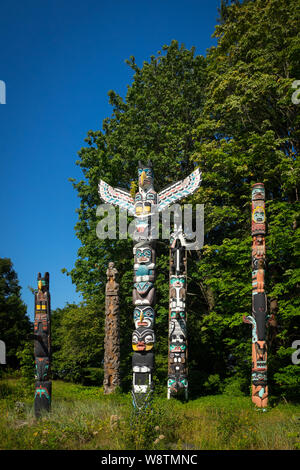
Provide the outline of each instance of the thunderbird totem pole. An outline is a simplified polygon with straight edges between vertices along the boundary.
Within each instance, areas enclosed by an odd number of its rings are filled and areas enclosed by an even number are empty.
[[[35,295],[35,307],[34,330],[34,345],[35,367],[35,387],[34,408],[36,417],[39,417],[43,410],[50,411],[51,405],[51,392],[52,384],[50,380],[51,343],[50,334],[50,318],[51,314],[49,286],[49,274],[47,271],[42,279],[41,273],[38,273],[38,289]]]
[[[244,317],[244,322],[252,325],[252,401],[258,408],[266,409],[268,401],[267,368],[267,355],[266,326],[268,318],[267,313],[267,300],[265,290],[265,276],[266,254],[265,240],[266,228],[265,205],[265,191],[263,183],[257,183],[252,186],[252,286],[252,316]]]
[[[175,232],[171,235],[170,242],[170,248],[169,307],[169,342],[168,365],[168,376],[167,397],[176,396],[184,392],[185,399],[188,399],[187,358],[186,309],[185,305],[187,281],[187,263],[186,242],[181,225],[177,228],[175,224]]]
[[[133,252],[134,256],[133,299],[134,310],[133,317],[135,328],[132,335],[132,347],[134,352],[132,357],[133,379],[132,397],[135,410],[139,412],[146,408],[150,401],[153,389],[154,349],[155,338],[154,329],[155,313],[154,309],[155,303],[155,289],[154,284],[156,272],[155,230],[151,223],[151,216],[162,211],[172,204],[193,193],[198,189],[201,181],[201,175],[198,168],[183,180],[169,186],[158,194],[153,187],[154,177],[152,164],[149,160],[146,166],[139,161],[138,175],[139,187],[134,200],[128,191],[110,186],[101,179],[99,185],[99,195],[103,201],[126,210],[135,217],[135,230],[133,234],[134,245]]]
[[[118,270],[114,267],[114,262],[109,262],[107,271],[106,273],[108,281],[106,285],[106,308],[105,329],[104,352],[104,379],[103,383],[104,387],[104,393],[107,394],[114,392],[117,387],[120,386],[120,344],[119,321],[119,285],[117,281]]]

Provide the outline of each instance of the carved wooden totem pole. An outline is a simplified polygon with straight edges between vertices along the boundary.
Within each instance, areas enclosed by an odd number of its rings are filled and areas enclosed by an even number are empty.
[[[244,317],[244,322],[252,325],[252,401],[257,407],[265,409],[268,403],[267,366],[267,354],[266,327],[268,318],[267,313],[267,300],[265,290],[265,275],[266,253],[265,240],[266,228],[265,205],[265,191],[263,183],[255,183],[252,188],[252,316]]]
[[[170,275],[169,280],[170,284],[169,289],[169,342],[168,365],[168,374],[167,397],[176,396],[183,393],[186,400],[188,397],[188,381],[187,358],[186,309],[187,267],[186,241],[181,226],[177,230],[175,225],[175,232],[171,235],[170,242]]]
[[[120,386],[120,343],[119,320],[119,285],[117,281],[118,270],[114,267],[114,262],[110,262],[106,273],[108,281],[106,285],[106,316],[105,320],[104,361],[104,379],[103,383],[104,387],[104,393],[107,394],[114,392],[116,387]]]
[[[35,387],[34,408],[36,417],[39,417],[43,410],[50,411],[51,405],[51,394],[52,384],[50,380],[51,341],[50,334],[51,334],[50,325],[51,309],[50,304],[49,281],[49,274],[47,271],[42,279],[41,273],[38,273],[38,289],[35,295],[35,307],[34,330],[34,345],[35,367]]]
[[[133,301],[134,308],[133,319],[135,327],[132,336],[132,347],[134,352],[132,357],[133,379],[132,395],[134,408],[138,412],[146,408],[150,401],[153,389],[154,349],[155,338],[154,329],[155,313],[154,309],[155,301],[155,288],[154,283],[155,279],[156,263],[155,240],[157,236],[151,222],[152,216],[162,211],[172,204],[193,193],[199,186],[201,181],[200,170],[196,170],[185,179],[169,186],[158,194],[153,187],[154,177],[152,164],[150,160],[145,166],[139,161],[138,175],[139,187],[134,200],[129,192],[118,188],[113,188],[100,179],[99,194],[103,201],[126,210],[135,217],[135,230],[133,234],[134,245],[133,252],[134,256]]]

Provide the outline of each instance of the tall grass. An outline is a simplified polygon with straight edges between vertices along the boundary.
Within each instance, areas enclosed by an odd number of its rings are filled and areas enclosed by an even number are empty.
[[[286,403],[275,406],[265,413],[258,412],[252,406],[250,398],[246,397],[214,396],[202,397],[187,403],[182,403],[174,399],[155,398],[151,410],[139,417],[132,415],[131,396],[119,393],[105,396],[101,388],[76,385],[59,381],[53,381],[53,399],[51,412],[45,414],[38,420],[33,416],[33,387],[23,387],[18,379],[0,380],[0,449],[104,449],[113,450],[136,449],[158,449],[163,450],[204,449],[208,450],[235,449],[300,449],[299,436],[300,406]]]

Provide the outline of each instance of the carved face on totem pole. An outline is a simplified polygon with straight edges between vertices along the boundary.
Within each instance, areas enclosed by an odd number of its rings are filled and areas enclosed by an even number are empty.
[[[136,330],[137,329],[143,327],[152,329],[154,324],[154,311],[152,307],[150,306],[140,307],[142,306],[136,306],[134,310],[133,317]]]
[[[169,376],[168,381],[168,388],[173,394],[177,394],[178,392],[183,391],[188,388],[188,382],[186,377]]]
[[[47,293],[45,292],[49,291],[49,274],[50,273],[46,272],[43,278],[41,275],[41,273],[38,273],[38,293]]]
[[[265,198],[265,189],[263,184],[262,183],[258,183],[254,185],[253,184],[252,193],[252,200],[264,200]]]
[[[256,206],[253,212],[253,220],[255,223],[260,224],[264,222],[265,220],[265,210],[263,206]]]
[[[155,227],[151,227],[151,219],[150,217],[156,209],[157,201],[157,194],[153,187],[154,174],[151,162],[149,160],[148,164],[144,165],[139,162],[138,174],[139,186],[139,190],[135,197],[135,233],[134,238],[142,240],[155,238],[154,234]]]
[[[153,267],[155,262],[155,250],[148,245],[149,244],[145,244],[134,248],[134,260],[135,264],[145,264],[149,266]]]
[[[49,372],[50,362],[48,357],[36,357],[35,362],[35,379],[39,381],[44,381],[48,380]]]
[[[170,280],[170,284],[171,288],[173,288],[177,290],[180,290],[185,288],[185,284],[186,280],[184,275],[180,275],[176,276],[171,276]]]
[[[132,347],[134,351],[138,351],[141,352],[145,351],[149,351],[153,348],[155,341],[155,337],[154,332],[152,329],[148,328],[138,328],[133,332],[132,337]]]
[[[173,320],[185,320],[185,311],[183,310],[179,311],[171,310],[170,314],[170,318]]]

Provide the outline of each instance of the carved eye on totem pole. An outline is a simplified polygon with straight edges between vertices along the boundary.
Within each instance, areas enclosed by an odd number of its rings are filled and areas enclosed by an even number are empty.
[[[186,282],[185,276],[172,276],[170,280],[171,287],[177,288],[181,288],[185,287],[185,280]]]
[[[170,316],[172,320],[176,320],[176,319],[185,321],[185,311],[171,311],[170,314]]]
[[[171,353],[175,353],[176,352],[181,353],[185,352],[186,348],[186,344],[183,342],[179,343],[175,343],[177,344],[171,343],[169,347]]]
[[[134,351],[148,351],[152,349],[154,345],[155,339],[154,331],[152,329],[146,328],[139,328],[133,332],[132,337],[132,347]]]
[[[169,377],[168,380],[168,384],[167,382],[168,388],[169,388],[173,390],[175,390],[177,382],[176,378],[175,377],[173,378],[174,377]]]

